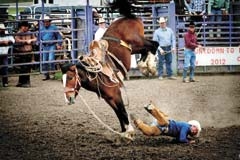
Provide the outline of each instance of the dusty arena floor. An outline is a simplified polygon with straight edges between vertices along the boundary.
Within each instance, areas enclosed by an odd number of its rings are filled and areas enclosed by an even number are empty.
[[[240,75],[210,75],[208,76],[196,76],[201,81],[196,83],[183,84],[180,76],[177,81],[167,80],[160,81],[156,79],[143,79],[124,81],[128,92],[122,92],[126,101],[127,94],[131,104],[127,107],[128,113],[134,113],[145,121],[150,122],[152,118],[143,108],[150,100],[174,119],[187,121],[191,119],[196,119],[200,121],[203,127],[201,136],[198,143],[191,145],[174,143],[171,138],[161,136],[157,137],[147,137],[143,135],[137,130],[135,140],[128,144],[118,141],[118,136],[103,127],[92,115],[79,97],[74,105],[70,106],[65,104],[63,97],[63,90],[61,82],[56,80],[45,81],[41,81],[41,76],[32,76],[32,88],[16,88],[16,77],[10,77],[10,88],[0,88],[0,160],[66,160],[121,159],[148,160],[153,159],[176,160],[240,160]],[[80,93],[84,99],[101,119],[104,122],[117,131],[121,130],[115,115],[112,110],[103,100],[99,100],[94,93],[81,89]]]

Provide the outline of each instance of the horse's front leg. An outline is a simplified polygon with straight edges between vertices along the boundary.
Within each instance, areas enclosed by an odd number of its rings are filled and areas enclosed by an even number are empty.
[[[131,141],[133,141],[135,133],[133,126],[129,123],[128,115],[125,108],[124,104],[122,100],[122,98],[121,96],[119,100],[114,99],[108,100],[106,100],[108,104],[112,107],[118,118],[121,126],[122,132],[121,137],[122,137],[128,141],[129,143],[129,139]]]
[[[126,130],[126,126],[130,124],[129,123],[128,116],[123,103],[122,101],[116,101],[115,98],[111,98],[109,99],[105,99],[105,100],[112,108],[117,116],[119,120],[122,132],[125,132]]]
[[[129,122],[128,114],[127,114],[121,95],[121,93],[117,94],[114,95],[116,96],[109,98],[105,98],[105,100],[113,109],[119,120],[122,132],[125,132],[134,131],[133,127],[132,126]]]

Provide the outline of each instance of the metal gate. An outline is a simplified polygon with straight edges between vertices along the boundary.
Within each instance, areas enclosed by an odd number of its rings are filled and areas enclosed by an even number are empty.
[[[88,44],[92,41],[96,26],[95,19],[93,15],[93,7],[91,6],[73,6],[69,7],[61,6],[63,10],[67,10],[59,13],[55,11],[50,13],[52,17],[52,22],[59,27],[59,29],[63,34],[63,39],[64,49],[56,51],[57,59],[53,62],[57,65],[55,71],[59,71],[58,64],[63,63],[66,61],[76,62],[79,55],[88,54]],[[166,17],[168,20],[166,25],[175,31],[177,39],[177,45],[178,49],[183,48],[184,44],[183,35],[187,29],[186,25],[189,19],[189,15],[176,15],[175,9],[176,9],[175,3],[172,1],[169,3],[153,4],[143,5],[135,9],[133,12],[140,17],[141,17],[144,23],[145,31],[145,37],[151,39],[152,39],[153,33],[159,26],[157,22],[160,16]],[[198,22],[197,30],[201,36],[198,38],[204,47],[223,47],[224,49],[237,50],[236,47],[239,47],[240,42],[240,25],[239,18],[240,20],[239,10],[235,10],[240,6],[238,2],[237,4],[231,6],[231,14],[225,17],[223,21],[219,24],[223,37],[216,39],[209,39],[209,30],[212,29],[211,24],[217,24],[214,22],[209,22],[208,17],[204,17],[202,22]],[[42,52],[42,41],[39,40],[35,45],[35,49],[33,53],[36,57],[35,62],[24,64],[18,64],[14,63],[15,53],[12,53],[13,49],[10,50],[9,59],[9,66],[10,75],[14,76],[17,73],[13,70],[21,65],[31,65],[35,66],[32,74],[37,73],[43,73],[41,56]],[[196,71],[200,73],[219,72],[240,72],[240,65],[222,65],[217,58],[214,65],[201,66],[197,66]],[[41,23],[41,19],[35,19],[39,13],[32,13],[38,9],[34,8],[35,9],[30,9],[30,13],[21,13],[19,20],[9,21],[4,22],[7,26],[9,34],[15,35],[18,22],[25,20],[28,20],[32,25],[36,22]],[[113,11],[107,7],[96,7],[95,5],[94,9],[96,9],[101,16],[106,19],[109,26],[111,21],[118,17],[118,13]],[[183,51],[178,50],[177,54],[173,54],[173,72],[176,74],[182,72],[183,58]],[[31,32],[37,35],[41,32],[37,29]],[[135,58],[136,60],[140,57],[136,54]],[[29,19],[28,15],[32,15],[31,19]],[[45,12],[43,8],[41,14]],[[132,68],[133,71],[138,69]],[[66,55],[69,59],[65,59]],[[2,68],[5,65],[1,65]],[[239,56],[238,59],[240,61]]]

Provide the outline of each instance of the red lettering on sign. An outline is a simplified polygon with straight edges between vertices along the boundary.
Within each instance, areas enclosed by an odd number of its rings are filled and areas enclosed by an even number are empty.
[[[211,59],[211,65],[225,65],[226,63],[226,59]]]
[[[230,53],[234,53],[234,48],[230,48]]]
[[[218,48],[216,49],[217,53],[222,54],[224,53],[224,48]]]
[[[229,48],[225,48],[227,49],[227,53],[229,53]]]
[[[240,63],[240,57],[237,57],[237,61],[239,61]]]

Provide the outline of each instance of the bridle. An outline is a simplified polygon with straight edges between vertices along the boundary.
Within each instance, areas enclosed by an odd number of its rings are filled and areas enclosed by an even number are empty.
[[[75,80],[75,84],[74,87],[68,87],[66,86],[67,78],[67,74],[65,74],[61,77],[63,77],[63,79],[64,93],[65,99],[68,103],[67,94],[69,92],[74,92],[75,97],[78,93],[79,92],[79,88],[81,87],[80,77],[79,77],[77,68],[74,69],[76,70],[72,70],[70,69],[67,71],[74,72],[75,72],[75,77],[74,75]]]

